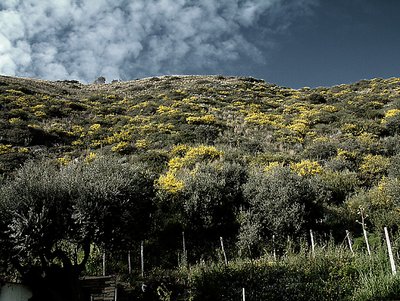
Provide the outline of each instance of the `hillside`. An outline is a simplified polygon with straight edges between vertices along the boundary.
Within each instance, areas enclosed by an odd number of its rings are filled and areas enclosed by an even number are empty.
[[[319,161],[323,164],[330,164],[341,155],[354,156],[359,161],[368,154],[390,156],[395,152],[392,138],[399,130],[400,80],[395,78],[366,80],[354,84],[323,88],[294,90],[270,84],[251,78],[239,78],[216,76],[165,76],[110,84],[84,85],[77,82],[54,82],[6,77],[0,77],[0,104],[1,112],[0,135],[1,173],[8,172],[30,157],[45,154],[65,160],[100,150],[125,154],[159,153],[167,155],[174,145],[183,144],[193,145],[206,144],[240,149],[248,160],[259,160],[263,165],[272,161],[296,162],[306,158]]]
[[[303,177],[316,176],[323,181],[331,181],[328,200],[336,204],[341,204],[356,191],[384,184],[388,175],[398,176],[398,170],[400,146],[398,136],[400,129],[400,78],[365,80],[352,84],[329,87],[294,89],[276,86],[257,79],[216,76],[165,76],[108,84],[84,85],[76,81],[61,81],[55,82],[2,76],[0,80],[0,172],[6,176],[29,158],[51,157],[64,166],[76,158],[94,159],[99,155],[115,154],[133,157],[152,166],[167,190],[174,191],[182,187],[177,171],[197,161],[187,156],[200,157],[223,158],[246,165],[246,169],[257,167],[267,170],[276,166],[287,166]]]
[[[137,300],[159,300],[162,294],[169,301],[167,286],[183,295],[180,300],[218,300],[235,300],[243,282],[252,287],[254,300],[371,300],[400,296],[400,279],[388,277],[382,229],[387,226],[393,238],[394,252],[400,251],[398,226],[400,222],[400,78],[363,80],[357,83],[328,87],[294,89],[276,86],[257,79],[217,76],[167,76],[106,84],[85,85],[75,81],[53,82],[2,76],[0,80],[0,245],[0,277],[7,279],[16,274],[37,279],[43,270],[47,273],[42,283],[44,291],[53,285],[52,272],[57,277],[73,270],[75,279],[82,274],[92,275],[101,273],[102,251],[111,254],[108,272],[122,276],[136,292]],[[145,243],[147,275],[141,276],[138,265],[132,274],[127,274],[126,255]],[[311,254],[308,247],[310,229],[320,246],[319,255]],[[344,244],[345,229],[353,234],[355,257]],[[370,235],[373,257],[367,257],[363,229]],[[154,282],[151,298],[140,290],[144,281]],[[222,240],[230,262],[220,267]],[[59,291],[68,290],[62,284]]]

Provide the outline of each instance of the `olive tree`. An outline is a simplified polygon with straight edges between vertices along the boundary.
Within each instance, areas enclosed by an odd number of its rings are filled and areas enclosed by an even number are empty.
[[[240,207],[243,203],[242,185],[245,183],[247,175],[245,169],[240,164],[222,161],[201,164],[193,171],[188,173],[184,176],[183,203],[185,226],[195,234],[201,244],[213,240],[219,243],[219,237],[234,238],[237,234],[238,229],[237,216]]]
[[[245,182],[247,174],[245,168],[240,164],[219,159],[211,162],[199,162],[191,169],[183,169],[175,176],[182,184],[182,188],[178,192],[168,193],[160,189],[158,195],[159,214],[157,219],[160,226],[158,243],[164,243],[165,248],[169,248],[174,255],[171,259],[176,261],[176,249],[181,247],[181,233],[185,230],[186,242],[190,250],[189,259],[197,259],[202,256],[209,256],[211,251],[219,246],[221,235],[226,241],[235,240],[239,227],[236,217],[243,202],[242,186]],[[163,237],[167,237],[167,241],[163,242]],[[227,245],[235,246],[234,242]],[[170,245],[174,242],[178,243],[174,245]]]
[[[60,167],[52,161],[29,162],[18,171],[15,177],[4,184],[0,190],[0,242],[2,246],[0,251],[1,261],[5,266],[12,266],[20,275],[22,280],[39,291],[34,291],[34,297],[38,300],[79,300],[78,277],[84,270],[90,254],[90,246],[94,243],[104,248],[114,249],[128,247],[131,242],[138,238],[138,233],[144,233],[148,223],[147,219],[152,209],[152,176],[148,174],[143,166],[123,164],[115,158],[101,158],[90,163],[79,161]]]
[[[239,218],[241,226],[239,236],[239,248],[243,254],[248,254],[259,253],[267,241],[271,241],[274,234],[279,242],[283,243],[289,236],[293,238],[301,235],[309,227],[314,223],[318,213],[315,195],[311,186],[308,180],[292,172],[289,167],[276,167],[269,171],[255,170],[250,173],[249,178],[243,189],[245,199],[248,204],[248,208],[243,209]]]

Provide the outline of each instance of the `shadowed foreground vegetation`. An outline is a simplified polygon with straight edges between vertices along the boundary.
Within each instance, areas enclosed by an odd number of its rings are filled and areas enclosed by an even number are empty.
[[[102,253],[107,255],[107,272],[119,275],[122,284],[139,300],[239,300],[243,286],[247,291],[247,300],[312,300],[318,296],[318,300],[388,300],[400,297],[399,279],[391,275],[383,237],[383,227],[388,227],[397,261],[400,213],[400,141],[400,79],[373,79],[336,87],[297,90],[276,86],[256,79],[215,76],[168,76],[111,84],[84,85],[74,81],[56,82],[0,77],[0,244],[0,272],[4,280],[20,279],[36,288],[37,300],[79,300],[78,276],[101,274]],[[360,223],[364,218],[373,254],[367,256]],[[315,257],[308,250],[310,229],[318,242]],[[145,275],[140,277],[140,245],[142,241],[145,249]],[[345,230],[352,232],[355,251],[354,257],[346,245]],[[229,263],[225,266],[221,246],[221,236]],[[133,273],[128,274],[127,259],[130,251]],[[148,286],[145,292],[141,290],[143,282]]]

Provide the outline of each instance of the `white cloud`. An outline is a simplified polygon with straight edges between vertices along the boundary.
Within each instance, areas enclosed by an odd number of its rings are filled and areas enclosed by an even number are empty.
[[[2,0],[0,7],[0,73],[4,74],[56,79],[74,78],[90,82],[101,74],[109,79],[120,78],[127,79],[164,73],[184,73],[195,68],[201,72],[212,72],[218,64],[236,61],[242,54],[255,58],[261,54],[243,33],[242,28],[252,28],[256,31],[261,18],[270,18],[275,21],[268,23],[270,32],[287,25],[295,12],[288,0],[84,0]],[[316,0],[300,0],[301,4],[306,11],[308,3]],[[276,15],[285,16],[282,22],[277,21]],[[266,43],[271,43],[265,35]]]

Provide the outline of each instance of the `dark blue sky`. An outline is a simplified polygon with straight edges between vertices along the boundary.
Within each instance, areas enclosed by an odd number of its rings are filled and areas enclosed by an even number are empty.
[[[400,0],[323,0],[313,10],[313,14],[299,17],[292,23],[290,29],[277,38],[277,46],[269,55],[267,63],[261,67],[255,66],[249,72],[270,82],[292,87],[313,86],[327,86],[377,77],[400,77]]]
[[[253,76],[277,84],[297,88],[304,86],[327,86],[377,77],[400,77],[400,0],[61,0],[0,0],[0,74],[57,80],[62,79],[77,79],[84,82],[93,82],[98,76],[105,76],[109,82],[113,79],[127,80],[151,76],[174,74],[212,74]]]

